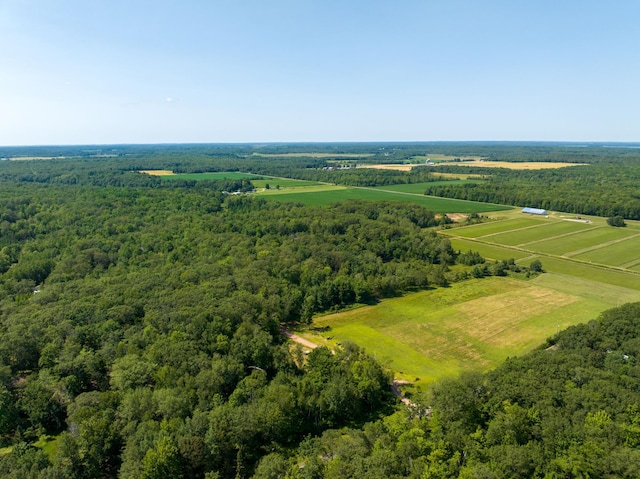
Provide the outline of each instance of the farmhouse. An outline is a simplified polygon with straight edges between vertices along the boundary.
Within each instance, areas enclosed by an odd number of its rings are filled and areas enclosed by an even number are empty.
[[[548,215],[548,211],[543,209],[539,209],[535,208],[534,208],[527,207],[523,208],[522,213],[534,214],[537,215]]]

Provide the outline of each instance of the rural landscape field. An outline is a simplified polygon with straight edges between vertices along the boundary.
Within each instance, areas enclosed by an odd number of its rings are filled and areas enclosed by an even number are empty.
[[[640,324],[640,208],[636,185],[638,159],[622,148],[556,146],[474,145],[476,156],[461,144],[353,145],[294,145],[128,146],[86,149],[69,147],[20,147],[0,149],[0,242],[0,354],[3,383],[0,392],[0,477],[117,477],[180,477],[331,477],[329,470],[341,471],[343,442],[374,441],[349,453],[355,464],[346,477],[376,477],[377,471],[394,470],[384,477],[482,477],[485,455],[495,455],[494,467],[511,467],[504,447],[520,458],[548,446],[559,422],[573,439],[518,467],[518,477],[534,477],[531,469],[566,470],[556,459],[561,454],[592,455],[573,451],[571,444],[589,442],[635,461]],[[522,435],[516,442],[498,433],[507,421],[521,421]],[[457,451],[474,446],[473,460],[458,461]],[[601,427],[616,428],[615,440],[602,440]],[[439,476],[426,472],[446,464],[453,473]],[[380,453],[391,469],[371,464]],[[620,472],[618,463],[597,466]]]

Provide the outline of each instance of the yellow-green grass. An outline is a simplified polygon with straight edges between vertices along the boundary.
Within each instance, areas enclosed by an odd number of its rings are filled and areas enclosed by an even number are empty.
[[[524,264],[528,264],[532,261],[537,259],[541,261],[544,270],[584,279],[593,280],[596,284],[601,283],[618,286],[640,291],[640,275],[631,271],[627,271],[579,262],[572,259],[567,259],[549,256],[539,256],[533,255],[526,258]]]
[[[204,180],[215,180],[228,179],[232,180],[247,179],[262,178],[254,174],[237,172],[207,172],[205,173],[174,174],[168,175],[161,175],[161,179],[170,181],[179,180],[193,180],[197,181]]]
[[[478,238],[488,235],[500,233],[517,229],[544,224],[548,224],[550,220],[543,218],[535,218],[527,216],[495,221],[454,228],[443,232],[452,235],[470,238]]]
[[[509,245],[525,245],[530,244],[533,249],[536,247],[532,243],[560,236],[567,238],[566,234],[581,232],[595,227],[590,224],[566,222],[549,222],[526,228],[482,237],[481,239],[487,239],[492,242]]]
[[[355,200],[374,201],[399,201],[419,204],[437,213],[465,213],[495,211],[512,208],[506,206],[427,196],[377,190],[372,188],[346,188],[327,190],[328,188],[321,190],[319,186],[313,191],[311,187],[304,192],[298,189],[270,195],[269,198],[280,201],[288,201],[297,202],[309,205],[324,206],[341,201]],[[260,194],[272,193],[271,190]]]
[[[49,457],[49,458],[53,458],[57,452],[59,444],[60,435],[56,436],[43,435],[33,444],[34,446],[42,449]]]
[[[518,259],[526,258],[531,256],[531,253],[519,249],[490,244],[469,239],[455,238],[450,238],[450,241],[454,249],[462,252],[466,252],[470,250],[478,252],[479,254],[488,259],[495,260],[507,260],[511,258]]]
[[[577,295],[587,299],[593,300],[602,303],[607,307],[616,306],[623,303],[640,301],[640,290],[618,285],[608,284],[598,281],[597,278],[585,278],[557,272],[542,274],[530,280],[531,283],[556,290],[568,294]],[[547,270],[549,269],[543,262],[543,267]],[[540,260],[544,261],[544,257]]]
[[[584,253],[573,256],[574,258],[585,261],[610,265],[619,266],[640,260],[640,236],[628,238],[613,244],[609,244],[603,247],[591,250]]]
[[[152,176],[167,176],[172,175],[174,174],[172,170],[138,170],[139,173],[146,174]]]
[[[595,318],[599,312],[616,305],[618,301],[640,298],[640,292],[608,286],[607,294],[596,296],[583,293],[598,290],[598,282],[581,279],[579,289],[574,284],[574,277],[548,273],[530,282],[509,278],[488,278],[457,283],[448,288],[440,288],[382,301],[378,304],[314,319],[315,326],[329,328],[320,335],[331,342],[354,341],[393,370],[399,378],[425,383],[468,370],[484,371],[493,368],[509,356],[520,355],[542,344],[547,337],[566,327]]]
[[[316,186],[321,184],[321,183],[313,181],[290,179],[288,178],[264,177],[264,179],[252,179],[251,181],[253,185],[257,188],[265,188],[267,184],[272,188],[276,188],[278,186],[282,188],[292,188],[312,186]]]
[[[275,182],[274,184],[274,188],[259,191],[255,194],[261,197],[266,197],[280,201],[292,201],[303,202],[296,199],[290,199],[308,195],[313,196],[318,193],[329,192],[333,192],[347,189],[347,187],[334,185],[319,184],[306,186],[288,187],[279,189],[275,189]]]
[[[479,161],[483,159],[483,157],[477,156],[458,156],[434,153],[432,154],[414,156],[409,160],[414,161],[418,161],[422,163],[428,160],[435,162],[452,162],[456,159],[463,161]]]
[[[457,162],[450,161],[439,163],[439,165],[455,166],[459,165],[464,166],[468,166],[488,168],[502,168],[516,170],[530,170],[553,169],[576,166],[584,166],[585,164],[558,162],[515,162],[497,161],[476,160],[472,161]]]
[[[612,227],[595,227],[587,230],[583,232],[566,237],[557,238],[539,242],[531,246],[531,248],[544,253],[563,255],[579,254],[582,250],[620,239],[633,234],[634,232]]]
[[[458,173],[444,173],[439,171],[435,174],[442,177],[451,179],[468,180],[472,180],[485,179],[489,177],[489,175],[470,174]]]
[[[328,153],[306,152],[299,153],[268,154],[258,153],[253,153],[252,156],[271,158],[296,158],[300,157],[321,158],[351,159],[366,158],[373,156],[375,154],[367,153]]]
[[[10,453],[13,449],[13,447],[12,446],[8,446],[6,447],[0,448],[0,457],[4,456]]]

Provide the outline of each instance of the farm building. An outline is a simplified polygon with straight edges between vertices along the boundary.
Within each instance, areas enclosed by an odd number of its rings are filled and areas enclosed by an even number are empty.
[[[548,211],[543,209],[539,209],[535,208],[534,208],[527,207],[523,208],[522,213],[534,214],[537,215],[548,215]]]

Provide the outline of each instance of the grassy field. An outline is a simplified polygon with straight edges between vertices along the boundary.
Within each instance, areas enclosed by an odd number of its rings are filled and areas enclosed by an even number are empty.
[[[456,159],[459,159],[463,161],[479,161],[483,159],[483,157],[477,156],[456,156],[434,153],[430,154],[411,157],[411,161],[422,163],[428,160],[436,163],[441,162],[452,162]]]
[[[605,227],[594,228],[579,234],[573,235],[569,238],[557,238],[539,242],[535,244],[535,249],[540,252],[552,254],[566,255],[577,254],[585,249],[592,248],[607,243],[621,239],[632,234],[633,232],[604,226]]]
[[[619,286],[607,285],[603,288],[595,281],[563,274],[547,273],[528,281],[509,278],[487,278],[457,283],[448,288],[440,288],[382,301],[380,304],[316,318],[313,325],[325,329],[321,334],[310,331],[303,335],[313,341],[331,346],[346,340],[355,341],[396,373],[397,378],[409,380],[419,385],[463,371],[474,370],[484,371],[494,367],[508,357],[525,353],[541,344],[545,338],[568,326],[596,317],[599,312],[623,302],[640,299],[640,292]]]
[[[460,227],[450,230],[450,232],[456,236],[471,238],[477,238],[522,228],[540,225],[547,223],[544,218],[532,218],[524,216],[521,217],[472,225]]]
[[[253,185],[257,188],[265,188],[267,184],[273,189],[275,189],[279,186],[281,188],[296,188],[303,187],[316,186],[321,185],[321,183],[312,181],[300,180],[286,178],[264,177],[261,179],[255,180],[253,179],[251,180]]]
[[[558,162],[508,162],[498,161],[474,160],[475,161],[452,162],[454,161],[438,162],[438,165],[457,166],[468,166],[488,168],[503,168],[515,170],[529,170],[552,169],[584,165],[584,164]]]
[[[356,153],[326,153],[304,152],[300,153],[269,154],[256,153],[252,153],[252,156],[256,157],[273,158],[298,158],[302,157],[317,158],[351,159],[368,158],[375,155],[371,153],[354,154]]]
[[[401,201],[419,204],[438,213],[463,213],[499,211],[512,208],[506,206],[457,200],[404,193],[386,191],[370,188],[362,188],[321,186],[307,188],[303,191],[299,189],[286,190],[274,195],[270,190],[259,195],[270,193],[266,198],[282,201],[288,201],[297,202],[309,205],[323,206],[340,201],[354,200],[377,201]]]
[[[482,242],[475,241],[471,239],[455,238],[450,239],[453,249],[463,252],[471,250],[476,251],[486,258],[496,260],[506,260],[512,258],[516,259],[516,260],[532,256],[531,253],[522,250],[496,245],[489,244]]]
[[[161,175],[163,180],[193,180],[197,181],[204,180],[212,180],[229,179],[231,180],[246,179],[263,178],[253,174],[237,172],[209,172],[207,173],[175,174],[167,175]]]
[[[490,175],[471,174],[461,173],[451,173],[437,172],[437,175],[446,179],[472,180],[479,180],[488,178]]]
[[[466,180],[457,180],[447,180],[428,182],[409,184],[402,184],[381,186],[375,187],[375,189],[389,191],[401,192],[414,194],[423,195],[428,186],[434,186],[451,184],[455,184],[457,185],[471,182]]]
[[[586,231],[597,227],[591,224],[564,222],[556,222],[547,224],[539,224],[511,231],[501,233],[497,233],[489,236],[482,236],[481,239],[486,239],[492,242],[508,245],[528,245],[545,240],[551,237],[559,238],[563,238],[568,242],[567,236]]]
[[[577,254],[573,257],[580,260],[589,261],[596,263],[618,266],[639,261],[640,261],[640,236],[634,236],[628,237],[619,242],[607,245],[603,247],[591,250],[585,253]]]

